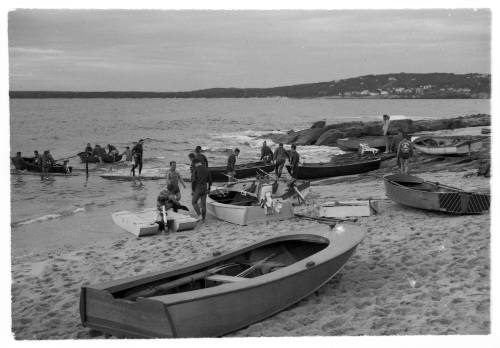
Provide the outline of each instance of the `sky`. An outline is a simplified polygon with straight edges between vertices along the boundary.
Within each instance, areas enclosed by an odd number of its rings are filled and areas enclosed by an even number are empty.
[[[433,9],[421,10],[278,10],[271,11],[141,10],[62,10],[21,9],[8,12],[9,90],[116,91],[183,91],[219,87],[259,88],[328,81],[364,75],[402,72],[415,73],[441,72],[460,73],[490,73],[491,12],[487,9],[479,10],[460,9],[456,10]]]

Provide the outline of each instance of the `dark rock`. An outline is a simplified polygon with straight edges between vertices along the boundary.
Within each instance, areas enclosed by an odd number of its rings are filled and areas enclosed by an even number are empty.
[[[362,126],[353,126],[351,127],[350,127],[343,129],[344,134],[345,132],[346,137],[360,137],[364,135],[365,135],[365,128]]]
[[[407,133],[411,131],[413,124],[413,120],[409,119],[403,119],[401,120],[395,120],[390,122],[389,129],[389,134],[397,134],[400,129],[404,132],[408,132]],[[378,135],[382,135],[382,130],[381,128],[381,133]]]
[[[308,145],[315,144],[317,140],[322,134],[324,132],[324,128],[312,128],[301,134],[292,142],[298,145]]]
[[[316,128],[324,128],[326,124],[326,122],[324,121],[318,121],[314,123],[311,127],[311,129]]]
[[[315,145],[335,145],[335,144],[338,139],[345,138],[345,133],[339,131],[335,129],[331,129],[324,132],[321,135],[317,140]]]

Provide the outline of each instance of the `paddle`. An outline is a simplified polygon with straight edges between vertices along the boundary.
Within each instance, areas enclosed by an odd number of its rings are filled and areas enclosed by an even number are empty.
[[[70,159],[78,156],[78,154],[75,155],[67,157],[64,157],[60,159],[56,160],[55,161],[55,162],[59,162],[61,161]]]
[[[162,205],[162,212],[163,222],[164,220],[165,231],[167,231],[167,216],[166,212],[165,207],[166,206]]]

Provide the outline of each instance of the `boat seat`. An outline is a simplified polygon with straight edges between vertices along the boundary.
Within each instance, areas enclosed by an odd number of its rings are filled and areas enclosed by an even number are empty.
[[[218,274],[214,274],[207,277],[206,278],[207,280],[219,282],[224,283],[229,283],[241,281],[245,280],[247,278],[231,276]]]

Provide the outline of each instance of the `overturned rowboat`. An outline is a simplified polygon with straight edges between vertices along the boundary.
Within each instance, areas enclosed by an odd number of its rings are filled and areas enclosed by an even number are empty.
[[[80,299],[80,313],[82,324],[87,327],[120,337],[158,338],[163,337],[218,337],[260,321],[286,308],[312,293],[326,283],[341,270],[365,236],[365,232],[355,225],[345,224],[331,228],[323,225],[296,233],[291,232],[241,249],[181,267],[110,282],[82,287]]]
[[[112,213],[112,218],[115,224],[124,230],[133,234],[139,237],[155,234],[159,232],[159,224],[156,222],[158,217],[158,210],[155,208],[150,208],[139,212],[123,211]],[[188,215],[168,210],[166,214],[167,220],[167,227],[169,231],[178,232],[193,229],[197,224],[198,220]]]
[[[456,188],[438,183],[426,181],[416,176],[401,174],[392,174],[384,176],[385,189],[387,197],[396,202],[411,207],[457,214],[479,214],[490,209],[490,194],[469,192]]]

